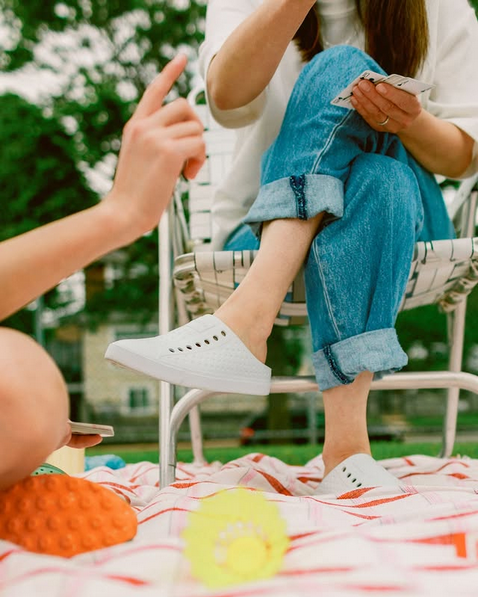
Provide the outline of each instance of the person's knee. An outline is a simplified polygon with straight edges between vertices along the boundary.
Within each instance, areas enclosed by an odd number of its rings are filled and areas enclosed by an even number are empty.
[[[416,184],[416,180],[412,171],[408,164],[393,158],[386,155],[370,153],[362,153],[354,160],[351,166],[353,171],[360,170],[360,176],[364,177],[373,184],[380,182],[384,182],[384,178],[402,183],[408,186],[410,184]]]
[[[0,442],[3,460],[0,464],[0,483],[2,478],[16,476],[15,470],[24,476],[57,448],[65,434],[68,416],[68,397],[65,383],[59,370],[53,360],[39,345],[26,335],[10,329],[0,328]]]
[[[414,221],[420,220],[422,211],[420,190],[413,170],[406,164],[400,161],[384,155],[374,154],[361,154],[352,164],[350,180],[356,180],[361,187],[366,204],[372,209],[376,210],[383,215],[393,212],[395,217],[399,216],[401,220]]]

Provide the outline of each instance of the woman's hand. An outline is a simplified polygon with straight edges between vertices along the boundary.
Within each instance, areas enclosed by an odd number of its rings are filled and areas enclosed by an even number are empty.
[[[418,98],[414,95],[385,83],[379,83],[376,87],[371,83],[364,80],[354,87],[351,102],[355,109],[374,130],[397,134],[404,146],[419,163],[430,172],[450,178],[460,178],[467,170],[472,160],[474,144],[473,138],[452,123],[440,119],[423,109]]]
[[[374,130],[381,132],[388,132],[398,134],[410,128],[422,112],[422,107],[418,98],[414,95],[385,83],[380,83],[376,86],[368,81],[362,80],[353,90],[352,104],[357,111]]]

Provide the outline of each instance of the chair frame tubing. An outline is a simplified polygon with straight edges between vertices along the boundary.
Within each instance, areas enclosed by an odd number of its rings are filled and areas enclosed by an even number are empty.
[[[464,372],[446,372],[435,372],[399,373],[387,376],[378,381],[372,382],[372,390],[409,389],[446,389],[450,388],[467,390],[478,394],[478,376]],[[165,470],[165,475],[161,479],[161,487],[171,484],[175,478],[177,434],[181,425],[188,414],[209,398],[221,394],[205,390],[190,390],[172,409],[169,428],[169,438],[165,452],[160,456],[167,465],[160,470]],[[301,393],[319,390],[314,377],[272,377],[271,394],[294,393]],[[200,454],[195,454],[195,462],[201,462],[202,450]],[[452,429],[452,448],[454,441],[454,428]]]
[[[173,301],[175,296],[178,307],[178,318],[180,324],[187,322],[187,313],[181,307],[181,299],[173,287],[172,268],[173,260],[176,256],[171,250],[172,244],[172,228],[174,213],[174,208],[172,204],[164,213],[160,221],[158,229],[159,238],[158,245],[159,253],[158,257],[160,274],[159,279],[159,335],[167,334],[172,328],[174,317]],[[173,482],[165,479],[174,479],[176,464],[176,450],[174,449],[174,459],[171,458],[170,443],[170,424],[174,403],[174,388],[171,384],[161,381],[159,385],[160,404],[159,415],[159,486],[163,487]],[[203,451],[201,426],[199,408],[192,407],[189,414],[190,418],[191,439],[195,463],[199,464],[205,462]]]
[[[448,314],[448,334],[450,354],[449,355],[449,364],[448,368],[450,372],[461,372],[463,364],[463,354],[465,331],[467,299],[466,297],[457,307],[454,312]],[[455,442],[459,399],[460,391],[460,387],[449,387],[447,395],[446,411],[444,419],[442,445],[440,456],[446,458],[451,456]],[[470,237],[474,235],[475,225],[475,218],[478,195],[478,191],[471,191],[470,198],[468,205],[464,209],[462,216],[461,237]]]

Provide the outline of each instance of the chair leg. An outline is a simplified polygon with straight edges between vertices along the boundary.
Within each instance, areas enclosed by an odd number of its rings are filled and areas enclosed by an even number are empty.
[[[200,415],[200,410],[196,407],[191,410],[189,414],[189,419],[191,440],[193,455],[193,462],[197,464],[202,464],[206,462],[203,452],[203,440]],[[175,293],[178,316],[178,323],[180,326],[188,323],[189,319],[184,299],[181,293],[178,289],[175,289]]]
[[[204,464],[206,461],[203,451],[203,440],[199,407],[194,407],[189,414],[189,419],[191,440],[193,455],[193,462],[196,464]]]
[[[447,392],[446,412],[443,425],[442,445],[440,453],[440,457],[445,458],[449,458],[452,454],[456,436],[457,416],[459,400],[460,390],[459,388],[450,388]]]
[[[449,371],[458,372],[462,371],[463,350],[463,346],[465,330],[466,308],[466,298],[457,307],[454,312],[448,315],[448,329],[450,349],[449,364]],[[449,388],[447,397],[446,412],[444,420],[442,446],[440,456],[446,458],[451,456],[455,442],[458,410],[460,392],[460,388]]]
[[[169,443],[168,452],[170,459],[169,461],[170,465],[165,472],[165,479],[174,479],[174,475],[176,463],[176,453],[177,437],[179,429],[186,416],[190,417],[193,444],[194,462],[199,463],[205,462],[202,452],[202,447],[199,441],[196,444],[195,435],[198,431],[200,439],[200,426],[196,426],[199,422],[199,413],[197,409],[198,405],[209,397],[216,395],[216,393],[205,390],[192,389],[188,391],[174,406],[171,412],[168,428]]]
[[[176,453],[171,451],[171,429],[170,425],[171,413],[173,405],[173,386],[165,382],[160,382],[160,395],[159,438],[160,447],[159,455],[160,459],[159,468],[159,487],[163,488],[175,481],[175,469]]]

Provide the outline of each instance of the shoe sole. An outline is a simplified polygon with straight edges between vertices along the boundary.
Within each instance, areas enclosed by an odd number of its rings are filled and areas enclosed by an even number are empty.
[[[267,380],[230,379],[214,378],[164,365],[133,353],[112,343],[105,352],[105,359],[119,366],[139,372],[158,380],[165,381],[171,384],[222,393],[232,393],[265,396],[270,394],[271,381],[269,376]]]
[[[137,521],[136,514],[126,502],[110,490],[86,480],[67,476],[51,474],[31,477],[17,483],[8,489],[0,492],[0,539],[12,542],[32,552],[69,558],[78,554],[108,547],[130,540],[135,536],[137,529]]]

